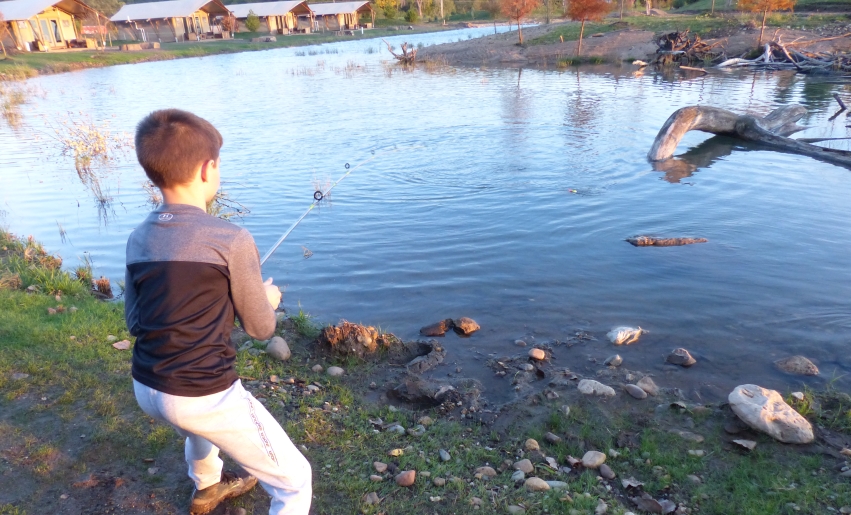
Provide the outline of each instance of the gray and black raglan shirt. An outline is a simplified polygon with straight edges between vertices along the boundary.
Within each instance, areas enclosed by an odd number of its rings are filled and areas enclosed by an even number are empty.
[[[274,310],[268,301],[262,280],[258,252],[251,234],[245,229],[207,214],[201,208],[180,204],[167,204],[155,210],[130,234],[126,250],[125,317],[130,333],[136,337],[132,360],[132,378],[147,386],[168,394],[191,397],[210,395],[228,389],[238,378],[234,368],[236,350],[230,338],[236,315],[247,334],[258,339],[267,339],[273,335],[276,323]]]

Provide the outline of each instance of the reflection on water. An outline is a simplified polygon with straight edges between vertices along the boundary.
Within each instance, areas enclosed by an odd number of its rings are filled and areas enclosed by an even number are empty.
[[[236,222],[252,230],[262,255],[311,203],[316,184],[336,180],[352,165],[372,157],[371,151],[398,144],[401,150],[381,155],[354,172],[334,190],[334,202],[312,212],[264,266],[264,272],[286,287],[285,306],[298,306],[328,322],[342,318],[381,326],[405,338],[416,337],[419,327],[449,317],[470,316],[484,328],[469,339],[446,338],[453,361],[474,364],[480,355],[517,353],[513,340],[532,335],[539,342],[587,331],[599,339],[576,347],[559,363],[574,368],[612,353],[603,335],[615,325],[639,325],[650,330],[637,344],[619,350],[629,368],[657,373],[661,383],[714,381],[728,387],[748,380],[783,389],[791,380],[775,373],[771,361],[795,353],[815,359],[826,378],[851,372],[849,245],[851,241],[851,171],[809,159],[700,133],[687,134],[674,161],[651,165],[645,157],[658,129],[675,109],[696,103],[764,115],[779,106],[802,102],[809,110],[802,138],[849,137],[844,117],[833,118],[832,93],[843,89],[831,79],[744,71],[700,76],[634,74],[631,66],[557,70],[455,69],[436,65],[406,70],[382,62],[392,59],[375,41],[351,41],[309,49],[284,49],[98,69],[33,79],[30,84],[48,93],[28,103],[22,131],[0,124],[0,209],[9,213],[3,222],[16,232],[33,235],[61,253],[69,265],[88,250],[101,273],[118,280],[123,274],[124,241],[150,208],[141,170],[130,158],[115,163],[109,181],[115,214],[108,226],[99,226],[89,190],[77,180],[72,161],[61,159],[42,137],[69,103],[116,131],[132,132],[136,122],[153,109],[179,106],[209,118],[223,133],[222,170],[229,196],[251,212]],[[623,239],[636,234],[706,237],[709,243],[673,248],[634,248]],[[663,356],[683,345],[700,361],[686,372],[665,367]],[[391,44],[455,40],[458,32],[391,38]],[[470,365],[464,372],[490,382],[490,372]],[[849,141],[826,141],[825,146],[848,149]],[[63,244],[56,221],[68,235]]]

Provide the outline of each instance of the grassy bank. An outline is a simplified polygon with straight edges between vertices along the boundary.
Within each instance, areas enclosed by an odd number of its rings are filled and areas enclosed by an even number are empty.
[[[314,514],[450,514],[478,508],[481,513],[508,513],[511,505],[529,513],[593,514],[605,502],[607,514],[640,513],[627,498],[638,494],[622,485],[622,478],[636,478],[650,496],[679,504],[681,513],[750,514],[834,513],[851,503],[851,484],[838,473],[845,460],[834,441],[847,441],[851,432],[851,397],[834,391],[811,393],[797,407],[821,427],[817,444],[801,447],[780,444],[765,436],[745,432],[733,437],[722,429],[733,419],[727,407],[676,404],[665,394],[641,402],[622,395],[605,402],[577,395],[575,387],[562,389],[557,399],[536,394],[499,412],[495,419],[478,422],[478,414],[488,412],[466,397],[461,406],[391,408],[381,395],[394,385],[399,370],[392,355],[373,363],[334,360],[311,344],[317,328],[301,311],[281,321],[277,330],[290,342],[294,357],[282,363],[262,353],[263,345],[237,332],[238,371],[247,387],[269,408],[314,466]],[[182,459],[182,441],[172,429],[150,420],[135,406],[130,377],[130,351],[114,349],[112,343],[128,338],[121,303],[96,301],[88,292],[88,286],[58,269],[46,254],[33,251],[34,242],[22,242],[0,232],[0,277],[7,278],[0,289],[0,476],[6,478],[0,493],[0,515],[78,512],[101,507],[104,513],[183,513],[191,488]],[[580,457],[590,449],[609,453],[608,464],[619,477],[607,481],[591,470],[556,471],[546,464],[545,455],[566,466],[568,456]],[[510,462],[529,457],[539,478],[567,482],[564,490],[532,493],[512,482]],[[259,489],[226,505],[259,515],[268,511],[268,496]],[[397,487],[390,473],[378,474],[372,464],[377,460],[419,474],[412,488]],[[393,422],[412,429],[425,415],[434,420],[419,437],[386,429]],[[347,375],[337,378],[312,369],[315,364],[345,366]],[[751,453],[734,449],[731,438],[752,438],[758,445]],[[475,477],[477,467],[492,466],[498,474],[490,479]],[[378,505],[366,504],[363,496],[374,491],[381,501]],[[540,442],[540,452],[526,449],[528,437]],[[706,438],[701,442],[672,430],[685,430]],[[546,431],[559,436],[559,442],[545,442]],[[448,462],[439,459],[440,448],[451,453]],[[27,293],[27,283],[38,285],[38,292]],[[387,456],[393,449],[401,449],[401,456]],[[49,281],[41,273],[59,274]]]
[[[604,33],[627,29],[652,31],[660,33],[687,30],[704,38],[726,36],[738,30],[745,24],[756,19],[754,15],[737,13],[712,16],[705,14],[674,15],[663,17],[643,16],[645,15],[626,16],[621,20],[608,19],[601,23],[586,23],[584,37],[588,37],[595,33]],[[789,26],[793,28],[810,29],[818,28],[831,23],[847,21],[845,14],[774,14],[767,19],[767,27]],[[559,42],[561,37],[565,41],[578,41],[580,30],[580,23],[571,23],[559,26],[539,37],[527,41],[528,45],[552,44]]]
[[[413,30],[406,30],[407,24],[399,21],[400,30],[391,30],[387,27],[356,33],[352,36],[337,36],[332,33],[318,33],[305,35],[277,36],[277,41],[270,43],[251,43],[249,38],[268,35],[266,34],[236,34],[239,39],[176,43],[162,43],[160,50],[126,52],[93,50],[68,52],[43,52],[17,53],[5,60],[0,60],[0,77],[5,76],[18,78],[47,73],[59,73],[88,68],[193,57],[301,46],[409,34],[427,33],[454,28],[437,25],[415,25]]]

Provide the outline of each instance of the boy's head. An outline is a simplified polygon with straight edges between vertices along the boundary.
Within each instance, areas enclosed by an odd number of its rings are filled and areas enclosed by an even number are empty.
[[[170,189],[191,184],[203,172],[205,176],[209,167],[215,174],[213,192],[218,189],[218,164],[219,152],[223,142],[221,134],[211,123],[191,113],[176,109],[153,111],[138,124],[135,139],[137,158],[150,180],[161,189]]]

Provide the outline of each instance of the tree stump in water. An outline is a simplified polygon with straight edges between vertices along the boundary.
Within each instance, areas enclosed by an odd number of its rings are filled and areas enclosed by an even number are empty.
[[[707,242],[707,239],[703,238],[658,238],[650,236],[637,236],[635,237],[627,238],[626,241],[636,247],[649,246],[667,247],[668,246],[679,246]]]
[[[851,168],[851,152],[842,150],[830,149],[789,138],[790,135],[805,128],[796,124],[806,113],[806,108],[798,105],[780,107],[762,118],[746,115],[739,115],[720,108],[697,106],[692,106],[679,109],[671,115],[660,130],[648,154],[650,161],[663,161],[672,157],[677,145],[688,131],[694,130],[739,138],[743,140],[760,143],[781,151],[809,156],[830,163]]]

